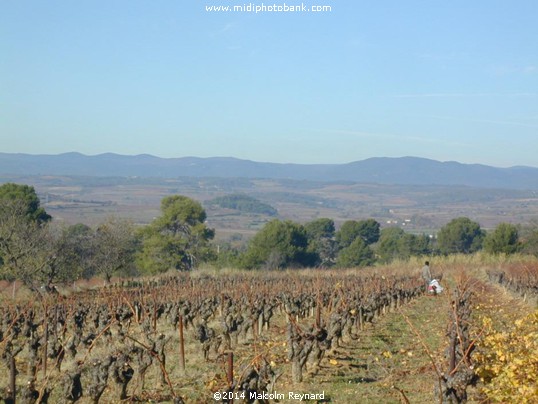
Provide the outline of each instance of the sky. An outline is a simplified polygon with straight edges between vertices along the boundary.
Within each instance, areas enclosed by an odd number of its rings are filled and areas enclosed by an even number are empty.
[[[523,165],[538,167],[538,0],[385,0],[364,2],[356,0],[253,1],[227,0],[78,0],[16,1],[0,0],[0,153],[54,154],[75,151],[90,155],[110,152],[129,155],[150,154],[161,157],[203,157],[226,156],[257,161],[285,163],[345,163],[373,157],[419,156],[436,160],[486,164],[501,167]],[[215,10],[217,6],[231,6],[230,12]],[[325,11],[313,12],[315,6],[325,6]]]

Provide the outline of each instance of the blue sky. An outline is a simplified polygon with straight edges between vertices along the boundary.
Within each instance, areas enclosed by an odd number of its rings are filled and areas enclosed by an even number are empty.
[[[43,154],[77,151],[91,155],[106,152],[125,154],[147,153],[163,157],[202,156],[228,156],[259,161],[306,163],[343,163],[373,157],[413,156],[499,166],[538,165],[538,2],[534,0],[450,0],[420,0],[363,2],[348,0],[304,0],[304,6],[331,6],[331,12],[210,12],[205,6],[261,5],[262,1],[206,0],[14,1],[0,0],[0,151]],[[264,2],[264,5],[301,5],[301,1]]]

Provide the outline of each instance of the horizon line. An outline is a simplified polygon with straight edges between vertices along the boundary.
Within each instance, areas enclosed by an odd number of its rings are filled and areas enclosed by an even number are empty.
[[[346,165],[373,159],[389,159],[393,160],[402,159],[407,159],[411,158],[431,161],[444,164],[451,163],[455,163],[465,165],[477,165],[495,168],[538,168],[538,166],[519,164],[504,167],[483,163],[479,163],[475,162],[471,163],[462,162],[457,160],[442,160],[426,157],[405,155],[399,156],[374,156],[342,163],[306,163],[284,162],[261,161],[231,156],[215,156],[203,157],[190,155],[178,157],[164,157],[148,153],[129,154],[125,154],[114,152],[105,152],[94,154],[88,154],[77,151],[68,151],[70,152],[50,153],[38,153],[16,152],[0,152],[0,155],[9,155],[42,156],[53,157],[72,154],[91,158],[96,157],[111,155],[122,157],[149,157],[164,160],[193,159],[227,159],[264,164],[289,165],[310,166],[326,166],[330,165],[337,166]]]

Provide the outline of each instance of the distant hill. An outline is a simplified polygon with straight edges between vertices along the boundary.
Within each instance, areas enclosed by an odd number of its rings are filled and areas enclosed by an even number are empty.
[[[520,166],[508,168],[500,168],[477,164],[464,164],[456,162],[443,162],[417,157],[385,158],[374,158],[343,164],[286,164],[259,162],[226,157],[200,158],[193,157],[171,158],[161,158],[145,154],[133,156],[120,155],[111,153],[89,156],[74,152],[55,155],[39,155],[0,153],[0,175],[60,175],[83,176],[157,177],[164,178],[187,177],[220,177],[267,178],[333,182],[347,182],[410,185],[462,185],[471,187],[538,190],[538,168]]]

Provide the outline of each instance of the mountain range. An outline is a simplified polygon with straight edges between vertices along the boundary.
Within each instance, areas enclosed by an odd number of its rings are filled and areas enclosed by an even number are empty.
[[[538,190],[538,168],[523,166],[501,168],[478,164],[465,164],[452,161],[444,162],[418,157],[401,157],[397,158],[377,157],[344,164],[288,164],[251,161],[228,157],[197,158],[199,157],[162,158],[146,154],[132,156],[109,153],[90,156],[74,152],[54,155],[37,155],[13,153],[0,153],[0,175],[49,175],[131,177],[153,177],[166,178],[187,177],[266,178],[332,182],[346,182],[409,185],[460,185],[483,188],[522,189]]]

